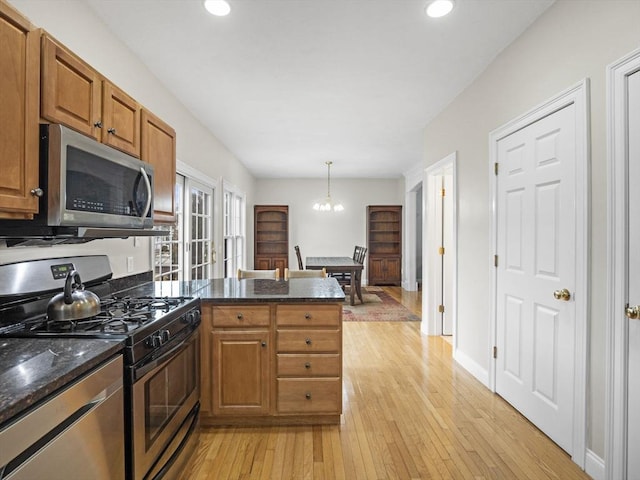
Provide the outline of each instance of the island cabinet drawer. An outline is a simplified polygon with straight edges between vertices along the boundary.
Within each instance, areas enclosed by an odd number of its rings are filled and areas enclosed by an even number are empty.
[[[270,309],[268,305],[250,305],[244,306],[237,305],[233,306],[212,306],[212,319],[213,327],[243,327],[266,326],[270,326]]]
[[[277,329],[277,350],[279,353],[286,352],[341,352],[341,331],[338,329],[321,329],[313,330]]]
[[[336,326],[340,325],[341,313],[341,305],[329,305],[310,304],[306,305],[278,305],[276,312],[276,321],[278,326]]]
[[[277,406],[278,413],[282,414],[303,413],[327,413],[340,414],[342,410],[341,393],[341,378],[286,379],[279,378],[278,383]]]
[[[325,354],[281,354],[277,354],[277,376],[292,376],[299,377],[304,376],[335,377],[339,377],[341,373],[341,357],[339,353]]]

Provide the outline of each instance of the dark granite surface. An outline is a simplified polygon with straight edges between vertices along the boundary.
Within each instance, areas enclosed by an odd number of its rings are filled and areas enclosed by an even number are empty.
[[[90,370],[122,349],[121,341],[71,338],[32,339],[22,338],[0,338],[0,426],[16,415],[28,409],[49,395]],[[147,277],[128,283],[120,283],[120,288],[127,288],[141,280],[147,282],[119,293],[134,296],[176,296],[199,297],[205,301],[213,301],[217,303],[295,302],[343,302],[345,295],[335,278],[296,278],[288,280],[250,279],[227,279],[199,280],[187,282],[149,282]]]
[[[16,338],[1,338],[0,343],[0,427],[11,418],[35,405],[44,398],[95,367],[122,350],[122,342],[110,340],[67,338],[36,339]]]
[[[197,290],[196,294],[204,301],[213,301],[217,303],[293,302],[320,302],[324,303],[331,302],[342,302],[346,298],[343,291],[335,278],[294,278],[287,281],[266,279],[232,279],[218,279],[210,280],[208,284]]]

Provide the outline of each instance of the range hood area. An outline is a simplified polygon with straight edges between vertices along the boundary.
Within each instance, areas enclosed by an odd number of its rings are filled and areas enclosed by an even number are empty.
[[[164,236],[169,235],[169,231],[165,229],[139,229],[117,228],[93,227],[49,227],[35,226],[31,227],[23,226],[25,227],[13,228],[9,232],[0,227],[0,239],[5,240],[7,247],[22,246],[48,246],[68,244],[76,244],[85,243],[96,239],[119,238],[123,239],[134,236]]]

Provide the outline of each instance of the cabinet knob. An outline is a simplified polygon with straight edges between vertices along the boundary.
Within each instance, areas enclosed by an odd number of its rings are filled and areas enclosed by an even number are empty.
[[[308,362],[306,362],[304,366],[306,368],[304,369],[309,369],[311,368],[311,364]]]
[[[311,314],[309,313],[305,313],[304,318],[308,320],[311,319]]]
[[[237,319],[240,320],[244,319],[243,318],[243,314],[242,313],[238,313],[237,315]]]
[[[312,340],[310,338],[306,338],[305,341],[306,345],[310,345],[312,344]]]
[[[266,341],[262,341],[261,344],[262,347],[266,347],[267,346],[267,342]]]
[[[98,128],[102,128],[103,125],[101,121],[97,121],[94,123],[94,127]]]
[[[306,394],[305,392],[305,397],[307,400],[311,400],[312,396],[313,395],[309,392],[307,392]]]
[[[44,192],[41,188],[37,187],[30,191],[30,193],[32,196],[41,197],[43,196]]]
[[[116,129],[114,128],[110,128],[106,131],[110,134],[114,134],[116,133]]]

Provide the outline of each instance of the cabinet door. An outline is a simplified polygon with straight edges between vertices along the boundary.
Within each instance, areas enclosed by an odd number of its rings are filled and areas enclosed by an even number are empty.
[[[369,263],[368,279],[368,283],[372,285],[376,284],[378,282],[384,281],[384,259],[380,258],[370,258]]]
[[[385,281],[392,283],[399,283],[401,280],[401,259],[397,257],[392,258],[388,258],[386,261],[385,270]]]
[[[102,110],[103,112],[103,124],[101,141],[106,144],[138,158],[140,157],[141,106],[123,91],[104,79],[103,84]]]
[[[256,257],[254,263],[254,268],[260,270],[272,270],[273,268],[271,267],[272,263],[271,259],[267,257]],[[281,270],[281,274],[283,274],[283,270]]]
[[[101,110],[101,78],[98,72],[48,36],[43,34],[42,42],[41,113],[42,117],[54,123],[61,123],[96,139],[100,140]]]
[[[257,331],[212,331],[212,383],[213,415],[264,415],[269,413],[270,375],[269,361],[271,354],[268,329]]]
[[[1,156],[0,195],[0,218],[31,218],[38,210],[38,197],[31,195],[31,190],[38,187],[38,122],[39,56],[39,31],[33,29],[32,25],[16,11],[5,3],[0,3],[0,148]]]
[[[283,257],[278,257],[280,258],[273,258],[272,261],[272,269],[279,268],[280,272],[281,277],[282,276],[284,275],[284,271],[288,266],[288,259]]]
[[[154,166],[154,221],[161,223],[175,223],[175,202],[174,198],[176,174],[176,135],[174,129],[150,112],[143,109],[141,115],[142,122],[141,129],[141,159]]]

